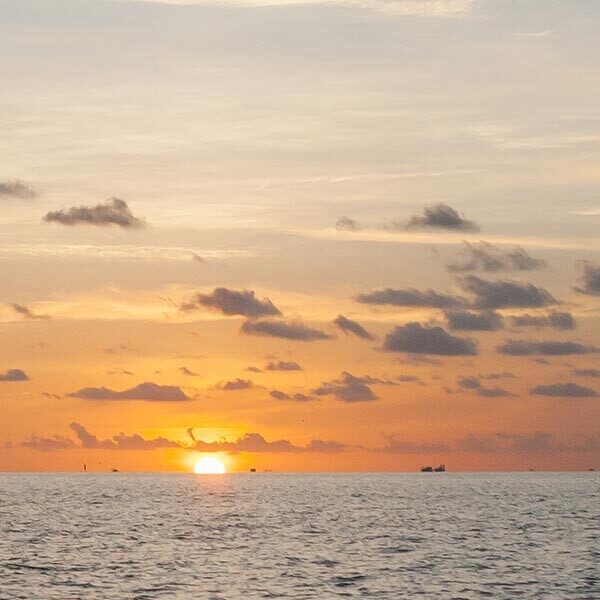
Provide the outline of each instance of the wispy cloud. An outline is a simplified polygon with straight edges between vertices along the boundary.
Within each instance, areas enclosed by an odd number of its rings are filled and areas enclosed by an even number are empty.
[[[337,6],[362,9],[383,12],[399,16],[444,17],[455,17],[467,14],[475,5],[475,0],[133,0],[139,2],[147,2],[185,6],[203,5],[214,6],[263,7],[279,7],[305,5],[325,6]]]

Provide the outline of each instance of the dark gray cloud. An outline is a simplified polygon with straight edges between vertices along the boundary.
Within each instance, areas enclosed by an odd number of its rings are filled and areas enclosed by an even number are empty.
[[[236,391],[249,389],[254,387],[253,381],[239,378],[233,380],[220,382],[216,384],[215,388],[220,390],[227,391]]]
[[[43,314],[37,314],[31,311],[27,306],[14,303],[9,304],[13,310],[18,314],[22,316],[27,319],[34,320],[45,320],[50,319],[49,315]]]
[[[279,338],[305,342],[332,339],[331,335],[297,321],[288,322],[282,321],[265,320],[261,321],[246,321],[242,326],[240,330],[243,334]]]
[[[359,231],[361,228],[357,221],[350,218],[346,216],[341,216],[338,220],[336,224],[336,229],[340,231]]]
[[[502,354],[517,356],[530,356],[534,355],[549,356],[559,356],[585,354],[594,353],[599,351],[597,347],[576,342],[566,341],[566,342],[550,340],[546,341],[514,340],[509,340],[497,347],[497,351]]]
[[[372,450],[374,452],[390,454],[425,454],[445,452],[450,451],[450,447],[445,443],[433,442],[417,442],[402,440],[397,437],[392,435],[382,434],[386,441],[386,443],[383,447]]]
[[[475,296],[474,307],[482,309],[519,308],[533,308],[549,306],[558,303],[551,294],[544,289],[531,284],[514,281],[496,281],[484,280],[473,274],[460,279],[462,288]]]
[[[425,383],[418,376],[412,375],[401,375],[396,377],[396,380],[402,383],[415,383],[421,385],[425,385]]]
[[[362,339],[370,340],[374,339],[372,335],[357,322],[346,317],[340,314],[333,322],[337,327],[345,333],[349,333],[354,335]]]
[[[232,453],[244,452],[251,453],[294,453],[309,452],[332,453],[340,452],[345,449],[345,445],[338,442],[315,439],[310,442],[305,446],[299,446],[294,444],[288,440],[284,439],[272,441],[267,441],[260,433],[248,433],[233,441],[221,440],[213,442],[206,442],[197,439],[191,448],[198,451],[215,452],[224,451]]]
[[[266,365],[265,369],[268,371],[302,371],[303,369],[301,365],[294,361],[283,361],[271,361]]]
[[[202,307],[217,311],[229,316],[239,315],[254,319],[260,317],[281,315],[279,309],[267,298],[260,300],[256,297],[254,291],[246,290],[239,291],[221,287],[214,289],[210,294],[198,293],[190,300],[184,303],[180,306],[181,310],[187,311],[196,309]]]
[[[516,327],[537,327],[535,328],[550,327],[560,330],[571,330],[576,328],[576,322],[573,316],[567,312],[551,311],[545,314],[527,314],[516,316],[511,316],[510,319],[511,324]]]
[[[276,400],[285,401],[306,402],[315,400],[315,398],[306,394],[300,393],[289,394],[280,390],[272,390],[269,395]]]
[[[18,180],[5,180],[0,182],[0,196],[6,196],[15,197],[24,200],[34,199],[38,194],[30,185]]]
[[[574,369],[570,372],[574,375],[582,377],[600,378],[600,369],[590,368],[584,368],[580,369]]]
[[[478,354],[477,346],[475,342],[467,338],[463,338],[450,335],[441,327],[424,326],[419,323],[409,323],[402,326],[396,326],[386,337],[382,349],[393,352],[402,352],[418,354],[428,354],[452,356],[474,355]]]
[[[82,225],[109,226],[115,225],[124,228],[141,228],[145,227],[145,222],[141,219],[135,217],[125,201],[112,197],[105,202],[94,206],[88,207],[82,206],[48,212],[44,217],[44,221],[57,223],[68,226]]]
[[[493,311],[483,311],[479,312],[465,311],[445,311],[445,315],[449,328],[453,330],[468,331],[493,331],[503,329],[504,325],[503,317],[499,314]]]
[[[422,215],[415,215],[407,222],[404,228],[408,230],[421,229],[437,229],[455,231],[479,231],[479,226],[474,222],[467,219],[456,210],[444,203],[425,207]],[[393,227],[397,229],[400,224],[395,222]]]
[[[191,370],[184,366],[183,366],[179,368],[179,371],[183,374],[187,376],[198,376],[198,373],[195,372]]]
[[[598,397],[598,393],[594,390],[571,382],[566,382],[564,383],[557,383],[545,385],[540,385],[533,387],[530,391],[531,394],[555,397],[571,397],[575,398],[594,397]]]
[[[107,374],[110,375],[122,375],[133,376],[134,374],[133,372],[120,368],[114,368],[116,369],[111,369],[107,370]]]
[[[479,374],[479,378],[486,380],[512,379],[516,379],[516,375],[510,372],[502,371],[504,372],[493,372],[485,374]]]
[[[449,271],[461,273],[477,271],[491,272],[506,271],[529,271],[543,268],[547,265],[544,260],[533,257],[519,246],[509,250],[504,250],[483,241],[476,244],[472,244],[468,242],[463,242],[463,247],[459,258],[446,266]]]
[[[89,400],[140,400],[152,402],[174,402],[187,401],[191,399],[177,386],[170,386],[160,385],[150,382],[146,382],[122,391],[118,391],[103,387],[87,387],[71,393],[67,394],[69,396]]]
[[[365,402],[376,400],[378,397],[369,386],[376,383],[381,383],[383,381],[369,377],[357,377],[347,372],[343,372],[339,379],[323,383],[311,392],[317,396],[325,396],[330,395],[341,401],[346,403]]]
[[[595,264],[589,261],[582,261],[581,265],[582,267],[582,274],[579,281],[579,285],[573,286],[574,290],[581,294],[594,295],[600,295],[600,264]]]
[[[5,372],[0,374],[0,382],[11,382],[28,381],[29,379],[26,373],[20,369],[10,369]]]
[[[466,301],[462,298],[446,294],[441,294],[433,290],[421,291],[412,288],[406,289],[396,289],[387,288],[359,294],[355,299],[362,304],[387,305],[410,307],[452,308],[466,305]]]
[[[480,396],[488,398],[514,397],[514,394],[500,387],[487,387],[482,384],[479,378],[472,376],[458,378],[458,384],[462,389],[471,390],[478,394]]]

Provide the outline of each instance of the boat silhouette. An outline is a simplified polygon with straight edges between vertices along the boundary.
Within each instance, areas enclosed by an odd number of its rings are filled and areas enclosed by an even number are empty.
[[[445,466],[446,465],[442,464],[437,467],[428,466],[424,467],[421,468],[421,472],[445,472],[446,470]]]

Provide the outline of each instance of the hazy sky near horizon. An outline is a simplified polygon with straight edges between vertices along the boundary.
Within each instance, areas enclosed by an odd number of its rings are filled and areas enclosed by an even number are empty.
[[[90,469],[186,470],[203,451],[220,455],[233,470],[255,467],[282,470],[412,470],[441,461],[455,469],[584,468],[600,466],[600,113],[599,3],[589,0],[261,0],[215,1],[0,0],[0,267],[3,277],[0,311],[0,469],[78,470],[85,461]]]

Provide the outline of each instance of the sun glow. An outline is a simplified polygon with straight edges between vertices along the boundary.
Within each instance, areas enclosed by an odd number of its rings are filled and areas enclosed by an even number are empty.
[[[203,457],[197,461],[194,467],[194,474],[209,474],[213,475],[222,474],[226,473],[226,469],[224,463],[218,459],[214,457]]]

